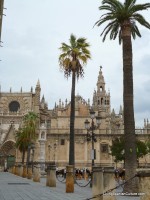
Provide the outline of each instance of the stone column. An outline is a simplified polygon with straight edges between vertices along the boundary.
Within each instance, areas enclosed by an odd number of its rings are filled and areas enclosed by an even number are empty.
[[[103,184],[104,192],[105,192],[111,189],[116,187],[116,182],[114,178],[114,168],[112,167],[105,167],[104,169],[104,173]],[[104,200],[116,200],[116,196],[114,195],[112,194],[114,194],[116,190],[113,190],[106,194],[104,194],[103,199]]]
[[[137,173],[139,178],[139,190],[140,200],[150,200],[150,169],[137,169]]]
[[[33,175],[33,181],[36,182],[40,182],[40,166],[36,165],[38,166],[34,166]]]
[[[28,170],[27,177],[28,179],[32,179],[32,165],[28,165]]]
[[[17,175],[18,175],[18,166],[19,165],[15,164],[15,170],[14,174]]]
[[[74,193],[74,166],[72,165],[68,165],[66,168],[66,193]]]
[[[15,166],[13,166],[12,169],[12,173],[15,174]]]
[[[93,199],[98,200],[116,200],[116,197],[111,194],[116,192],[114,191],[110,192],[112,193],[105,194],[104,193],[108,190],[114,188],[116,183],[115,184],[114,173],[114,168],[108,167],[103,168],[101,167],[93,167],[93,174],[92,187],[92,191],[93,197],[100,194],[104,194],[103,195],[99,196],[96,198]]]
[[[25,178],[27,177],[27,169],[26,165],[23,165],[23,170],[22,177]]]
[[[11,166],[8,171],[11,173],[13,173],[13,167]]]
[[[56,166],[54,165],[49,165],[47,168],[47,175],[46,186],[52,187],[56,187]]]
[[[102,194],[104,192],[103,185],[103,169],[100,167],[93,167],[93,172],[92,187],[92,193],[93,197],[99,194]],[[96,200],[103,200],[103,196],[99,196],[101,197],[93,198]]]
[[[45,139],[41,139],[39,140],[40,148],[40,156],[39,154],[40,168],[41,174],[44,174],[45,172],[45,146],[46,140]]]
[[[18,176],[21,176],[22,178],[23,168],[22,164],[19,164],[18,167]]]

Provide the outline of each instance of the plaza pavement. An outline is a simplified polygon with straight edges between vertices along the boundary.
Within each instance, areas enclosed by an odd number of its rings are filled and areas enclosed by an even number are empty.
[[[74,193],[66,193],[65,190],[65,183],[60,183],[62,182],[57,181],[57,186],[53,188],[51,187],[46,187],[46,178],[41,178],[41,182],[40,183],[36,183],[31,180],[17,176],[13,174],[6,172],[0,172],[0,200],[63,200],[84,200],[88,199],[92,197],[92,191],[89,185],[85,187],[79,187],[76,183],[75,185],[75,189]],[[129,197],[123,196],[116,196],[116,200],[138,200],[141,198],[139,197],[135,197],[127,196]],[[86,183],[82,181],[79,181],[81,186],[81,184],[85,184]],[[120,188],[115,192],[121,192]]]

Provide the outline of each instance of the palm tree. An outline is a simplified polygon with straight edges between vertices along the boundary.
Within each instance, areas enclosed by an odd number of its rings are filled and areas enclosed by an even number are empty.
[[[75,35],[71,34],[69,41],[70,41],[70,44],[62,43],[60,49],[62,53],[60,54],[59,59],[59,64],[61,68],[64,72],[65,77],[67,78],[71,76],[72,76],[72,82],[71,97],[71,101],[70,120],[70,137],[69,156],[69,165],[74,165],[74,131],[75,111],[75,88],[76,78],[79,79],[79,77],[83,77],[84,75],[84,69],[83,67],[91,57],[90,52],[88,49],[89,45],[90,46],[88,42],[87,44],[86,38],[81,37],[77,39]]]
[[[137,21],[141,25],[146,27],[146,28],[150,29],[150,25],[145,19],[139,12],[150,8],[150,3],[140,4],[136,4],[136,0],[125,0],[123,4],[117,0],[102,0],[102,4],[98,9],[101,10],[107,11],[107,13],[103,14],[99,20],[94,25],[100,26],[106,22],[108,23],[100,35],[103,36],[103,41],[105,41],[107,35],[110,34],[110,39],[114,41],[118,35],[119,39],[119,43],[122,43],[123,55],[123,93],[124,115],[124,121],[125,143],[125,159],[126,179],[131,178],[136,172],[137,165],[135,135],[135,125],[134,114],[133,91],[133,77],[132,54],[132,45],[131,36],[134,40],[137,36],[142,37],[136,23]],[[137,186],[135,178],[128,182],[130,183],[125,185],[124,190],[128,192],[137,192]]]
[[[2,25],[3,14],[4,0],[1,0],[0,3],[0,17],[1,15],[0,20],[0,45],[1,43],[1,39]]]
[[[37,121],[38,117],[36,113],[32,112],[29,112],[29,113],[25,115],[23,121],[23,125],[28,136],[32,141],[32,139],[35,140],[36,138],[36,133]]]
[[[16,133],[16,146],[22,153],[22,162],[24,165],[25,152],[30,149],[28,148],[30,144],[34,142],[36,139],[36,128],[37,118],[38,118],[37,114],[33,112],[30,112],[24,116],[23,121],[23,126],[21,128],[20,127]],[[28,152],[28,156],[27,159],[29,159],[29,156],[30,152]]]
[[[20,128],[16,133],[16,147],[18,148],[21,153],[22,151],[22,164],[24,164],[25,154],[28,149],[28,144],[29,146],[30,141],[27,134],[26,135],[26,131],[22,128],[22,129]]]

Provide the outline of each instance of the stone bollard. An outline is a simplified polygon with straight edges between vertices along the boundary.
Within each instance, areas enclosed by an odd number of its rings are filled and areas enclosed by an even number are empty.
[[[56,166],[54,165],[49,165],[47,168],[47,173],[46,186],[52,187],[56,187]]]
[[[139,178],[139,190],[140,200],[150,200],[150,169],[137,169],[137,175]]]
[[[20,164],[18,164],[17,167],[17,176],[19,176],[20,170]]]
[[[106,168],[98,167],[93,167],[93,172],[92,187],[92,191],[93,197],[100,194],[104,194],[105,195],[99,196],[93,199],[98,200],[116,200],[116,196],[111,194],[116,192],[114,191],[110,192],[112,193],[105,194],[104,193],[108,190],[114,188],[116,185],[114,177],[114,168],[110,167],[104,167]]]
[[[18,165],[16,163],[15,168],[14,174],[17,175],[18,175]]]
[[[112,167],[104,167],[104,177],[103,181],[104,180],[103,184],[104,190],[104,192],[116,187],[116,182],[114,178],[114,168]],[[110,191],[107,195],[106,193],[103,197],[103,200],[116,200],[116,196],[112,194],[116,193],[115,192],[115,190],[112,191]]]
[[[10,171],[10,173],[13,173],[13,166],[11,166]]]
[[[66,193],[74,193],[74,166],[73,165],[70,165],[66,166]]]
[[[29,165],[28,168],[27,173],[27,177],[28,179],[32,179],[32,165]]]
[[[18,164],[18,176],[19,176],[23,177],[22,176],[23,169],[22,164]]]
[[[27,177],[27,169],[26,165],[23,165],[23,170],[22,177],[25,178]]]
[[[36,165],[38,166],[34,166],[33,173],[33,181],[36,182],[40,182],[40,166]]]
[[[15,174],[15,166],[13,166],[12,169],[12,173]]]
[[[11,173],[12,173],[12,167],[9,167],[8,172]],[[1,168],[0,170],[1,172]]]

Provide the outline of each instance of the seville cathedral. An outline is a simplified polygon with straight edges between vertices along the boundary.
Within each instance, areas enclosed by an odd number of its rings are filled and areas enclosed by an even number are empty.
[[[39,116],[39,125],[36,131],[37,139],[35,143],[35,147],[33,161],[43,163],[51,161],[55,161],[57,167],[63,167],[68,164],[69,154],[69,142],[70,120],[70,102],[67,101],[63,102],[60,99],[53,109],[49,109],[45,100],[44,95],[41,99],[41,91],[40,82],[38,81],[34,92],[33,88],[28,92],[23,92],[22,89],[18,92],[12,92],[12,90],[5,92],[0,91],[0,163],[1,167],[6,162],[9,168],[9,162],[13,160],[15,162],[21,162],[21,152],[15,148],[15,134],[17,129],[21,126],[22,120],[24,115],[31,111],[36,112]],[[111,106],[110,91],[106,92],[104,76],[103,77],[102,68],[100,68],[97,83],[97,88],[93,93],[93,101],[91,106],[89,99],[86,101],[82,96],[77,95],[75,99],[75,167],[91,167],[91,156],[92,142],[87,140],[87,131],[84,123],[87,119],[91,124],[90,111],[91,107],[94,109],[96,115],[100,115],[101,119],[101,123],[94,131],[95,137],[94,148],[96,152],[95,164],[105,166],[115,166],[114,159],[111,155],[110,147],[114,138],[124,133],[123,118],[123,110],[121,106],[118,114],[115,113],[114,109],[111,110]],[[139,140],[143,141],[147,139],[150,133],[150,125],[148,120],[144,120],[144,124],[143,128],[136,130],[136,134]],[[147,164],[145,163],[150,163],[150,156],[148,155],[140,159],[140,163]],[[94,123],[96,126],[96,122],[94,118]]]

